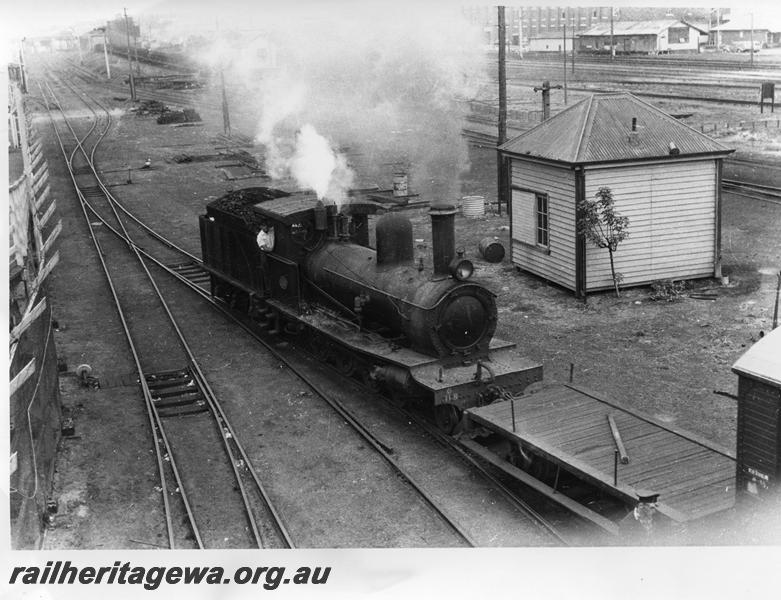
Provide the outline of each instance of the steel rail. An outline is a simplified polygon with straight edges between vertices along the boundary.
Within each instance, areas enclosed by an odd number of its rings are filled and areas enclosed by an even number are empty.
[[[184,506],[187,513],[193,535],[199,547],[203,549],[203,541],[176,462],[175,456],[149,389],[137,349],[135,345],[115,286],[104,258],[103,252],[85,208],[89,207],[93,213],[95,209],[88,203],[75,179],[73,164],[76,148],[69,157],[65,157],[74,187],[80,200],[80,206],[87,222],[91,237],[96,248],[126,335],[127,340],[134,358],[155,442],[155,449],[159,465],[162,465],[163,457],[154,431],[162,438],[169,464],[174,476]],[[161,490],[163,495],[170,549],[175,548],[171,510],[168,500],[168,493],[166,479],[161,470]],[[69,122],[56,95],[47,83],[51,96],[63,115],[63,119],[86,157],[82,143],[89,135],[79,139]],[[91,162],[96,149],[101,140],[107,135],[111,124],[110,113],[107,112],[107,124],[93,148],[89,159]],[[55,133],[65,156],[61,138],[54,124]],[[90,134],[95,130],[98,120],[98,114],[93,110],[97,122],[90,130]]]
[[[90,160],[90,166],[96,181],[108,200],[115,217],[123,232],[122,237],[134,252],[155,291],[168,318],[176,333],[180,343],[187,356],[189,365],[200,374],[200,383],[207,383],[195,356],[153,277],[139,254],[136,246],[118,214],[114,205],[115,198],[100,179],[94,167],[94,148]],[[207,387],[204,396],[206,398],[216,422],[217,427],[236,479],[247,513],[249,523],[258,546],[263,547],[264,543],[258,527],[254,512],[251,507],[245,484],[239,472],[235,455],[223,431],[227,418],[218,403],[216,396],[211,389]],[[99,102],[93,99],[96,104],[108,114],[111,115]],[[216,418],[219,412],[222,422]],[[279,518],[275,512],[274,517]]]
[[[53,129],[64,157],[75,190],[79,198],[81,209],[87,223],[88,229],[106,278],[113,300],[136,366],[137,371],[140,375],[142,371],[139,354],[132,341],[128,323],[104,257],[103,252],[85,208],[86,201],[83,194],[78,186],[72,166],[72,156],[69,158],[62,139],[57,129],[55,121],[47,102],[47,111],[51,120]],[[150,392],[143,377],[140,377],[148,420],[151,428],[163,500],[169,546],[172,550],[175,547],[171,509],[169,502],[166,478],[164,472],[163,455],[157,433],[159,430]],[[42,88],[39,84],[42,97],[46,97]],[[59,104],[53,94],[54,103]]]
[[[238,471],[235,458],[224,435],[221,434],[223,430],[219,422],[216,423],[234,472],[235,477],[240,489],[245,507],[254,536],[258,545],[262,547],[261,535],[258,530],[256,521],[254,517],[254,512],[251,508],[243,481]],[[159,289],[154,281],[140,256],[136,253],[139,261],[144,269],[165,309],[167,314],[178,334],[180,339],[190,357],[191,364],[198,368],[197,362],[194,358],[181,333],[161,294]],[[108,192],[107,191],[94,169],[94,154],[97,144],[93,147],[92,152],[88,158],[85,149],[79,144],[85,156],[88,160],[96,180],[104,193]],[[189,503],[185,499],[188,515],[201,548],[203,544],[200,537],[194,515]],[[144,389],[145,395],[151,403],[151,394],[146,383],[146,378],[139,362],[138,366],[140,380]],[[112,207],[115,217],[125,233],[125,235],[119,235],[133,250],[134,247],[121,220]],[[156,417],[159,430],[164,434],[164,428],[159,413],[152,402],[151,406]],[[96,210],[86,200],[79,190],[78,190],[83,202],[87,205],[94,214],[98,214]],[[165,437],[169,458],[169,460],[174,460],[174,454]],[[186,495],[186,490],[181,479],[178,479],[179,487],[180,491]],[[97,102],[96,102],[106,113],[110,117],[110,113]],[[111,196],[109,192],[106,197],[111,201]],[[211,392],[211,400],[216,400]],[[212,406],[212,414],[215,415],[214,407]],[[100,217],[104,224],[108,223],[101,217]],[[208,395],[204,394],[204,398],[210,399]],[[90,107],[90,108],[97,117],[97,113]]]
[[[453,437],[445,435],[427,422],[405,408],[396,406],[396,408],[409,419],[414,422],[436,441],[441,445],[450,449],[489,480],[516,509],[527,517],[544,532],[554,537],[565,546],[572,546],[571,542],[547,519],[511,490],[494,475],[487,470],[484,465],[462,447]]]
[[[248,457],[223,409],[209,385],[197,361],[178,324],[169,309],[154,279],[139,254],[140,249],[131,239],[113,205],[116,200],[100,179],[94,167],[94,147],[90,160],[90,167],[99,186],[109,200],[116,219],[124,233],[117,231],[88,203],[90,210],[116,235],[125,242],[134,250],[159,298],[174,328],[185,351],[188,355],[191,368],[195,370],[200,385],[209,404],[228,455],[248,513],[251,527],[259,546],[262,546],[262,537],[257,527],[257,523],[246,493],[246,488],[237,467],[236,457],[230,447],[231,443],[222,432],[227,429],[231,435],[232,443],[237,446],[245,464],[249,466],[257,490],[272,517],[273,523],[284,543],[289,547],[294,547],[293,542],[261,481],[252,467]],[[93,100],[110,118],[110,113],[98,101]],[[193,256],[173,244],[171,246],[187,256]]]
[[[106,129],[103,134],[93,147],[89,156],[79,141],[78,145],[88,162],[94,176],[99,186],[109,201],[110,206],[117,222],[124,232],[123,239],[130,246],[131,250],[135,250],[129,235],[115,209],[111,203],[111,195],[98,176],[94,167],[94,158],[95,152],[99,143],[107,133],[110,126],[110,113],[96,101],[95,101],[104,111],[108,117],[108,124]],[[261,537],[252,511],[249,502],[243,482],[238,472],[238,468],[236,464],[235,458],[229,448],[227,442],[222,434],[222,430],[217,422],[218,430],[223,441],[227,453],[246,508],[252,530],[258,546],[262,547]],[[136,251],[136,257],[144,270],[150,282],[154,288],[170,321],[173,325],[179,337],[180,341],[184,346],[192,364],[197,364],[190,350],[185,341],[179,328],[174,319],[157,286],[143,261]],[[145,390],[145,395],[149,395],[151,402],[151,394],[148,388],[144,371],[138,364],[139,378]],[[194,531],[198,531],[197,523],[194,514],[189,505],[189,502],[185,502],[188,507],[188,516]],[[160,432],[165,431],[159,413],[152,402],[153,410],[155,414]],[[79,189],[79,194],[85,204],[89,205],[94,214],[97,212],[86,200]],[[169,461],[175,460],[175,455],[168,446]],[[180,492],[184,493],[185,488],[180,480],[179,485]],[[97,119],[97,112],[85,102]],[[199,546],[203,547],[201,541],[199,541]],[[70,160],[72,164],[73,154]],[[196,532],[196,537],[200,537]],[[73,131],[69,124],[69,128]]]

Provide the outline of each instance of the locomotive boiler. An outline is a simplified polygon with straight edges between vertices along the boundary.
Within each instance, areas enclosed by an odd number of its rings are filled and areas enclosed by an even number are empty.
[[[433,205],[430,210],[433,256],[416,256],[410,220],[372,199],[371,194],[355,192],[341,211],[306,193],[289,194],[268,188],[252,188],[231,193],[210,203],[200,221],[204,265],[211,273],[212,292],[276,334],[288,335],[342,373],[380,390],[398,403],[417,402],[432,407],[436,421],[444,430],[452,430],[465,408],[487,404],[507,394],[515,394],[542,378],[542,366],[517,355],[515,344],[493,338],[498,319],[494,293],[473,279],[473,264],[455,251],[454,205]],[[385,212],[377,220],[375,229],[376,249],[369,246],[369,215]]]

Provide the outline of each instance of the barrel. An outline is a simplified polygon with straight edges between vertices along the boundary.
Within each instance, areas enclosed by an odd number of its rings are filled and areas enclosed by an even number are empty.
[[[462,213],[464,217],[477,217],[485,214],[485,198],[482,196],[467,196],[462,198]]]
[[[396,172],[393,176],[393,197],[404,197],[408,196],[408,177],[407,173],[401,172]]]
[[[481,240],[479,244],[479,249],[480,253],[487,262],[494,263],[498,263],[503,260],[505,253],[505,249],[502,243],[495,237],[488,237]]]

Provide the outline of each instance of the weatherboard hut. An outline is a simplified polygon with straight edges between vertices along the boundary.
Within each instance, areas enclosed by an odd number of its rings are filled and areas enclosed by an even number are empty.
[[[504,201],[509,200],[512,262],[519,268],[556,283],[584,298],[587,292],[613,287],[608,251],[588,242],[577,230],[579,201],[594,197],[601,187],[609,187],[614,195],[616,213],[629,218],[629,237],[620,244],[615,255],[616,271],[622,274],[624,286],[641,285],[663,279],[689,279],[720,276],[720,230],[722,161],[732,150],[628,93],[592,95],[498,148],[508,179]]]

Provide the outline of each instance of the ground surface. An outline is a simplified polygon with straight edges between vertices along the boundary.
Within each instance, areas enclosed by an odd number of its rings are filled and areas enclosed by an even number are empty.
[[[496,335],[517,343],[519,353],[544,363],[546,385],[567,381],[572,364],[576,383],[729,447],[735,446],[735,400],[713,392],[736,393],[736,378],[729,366],[771,325],[776,279],[781,263],[781,205],[724,194],[724,272],[730,284],[708,280],[691,283],[688,290],[716,292],[716,300],[695,300],[684,294],[669,301],[651,301],[649,288],[627,289],[619,299],[608,293],[591,295],[586,305],[569,292],[518,271],[507,261],[489,265],[476,254],[480,239],[496,236],[509,250],[507,215],[456,219],[457,242],[477,265],[477,275],[498,294],[500,321]],[[78,438],[65,441],[55,489],[62,510],[45,542],[48,548],[144,547],[158,543],[153,533],[159,527],[153,463],[148,453],[148,433],[123,427],[136,393],[131,385],[84,392],[67,376],[63,378],[63,401],[76,418]],[[118,122],[100,165],[120,198],[127,197],[143,218],[153,219],[162,232],[181,240],[186,249],[199,253],[197,218],[211,199],[231,189],[268,183],[264,180],[227,181],[213,162],[180,164],[171,159],[185,148],[193,154],[214,152],[222,125],[218,112],[195,104],[204,118],[203,126],[186,128],[156,125],[151,117],[137,117],[127,112],[130,104],[103,89],[101,98],[114,107]],[[108,307],[93,251],[83,239],[84,223],[58,161],[46,120],[37,123],[47,141],[47,154],[65,230],[61,240],[61,262],[52,278],[52,302],[61,327],[57,337],[58,350],[72,372],[78,363],[89,362],[98,376],[106,379],[130,371],[119,325]],[[459,180],[460,196],[478,194],[495,199],[495,151],[472,147],[469,167]],[[776,130],[761,135],[735,131],[722,139],[743,149],[777,156],[779,135]],[[429,239],[426,210],[412,213],[416,238]],[[235,128],[251,135],[255,117],[252,113],[235,115]],[[425,199],[435,200],[436,180],[412,182]],[[137,169],[148,156],[153,162],[152,172],[133,171],[133,185],[125,185],[126,168]],[[779,178],[765,171],[760,175],[780,186]],[[351,158],[360,167],[360,149]],[[377,538],[377,546],[390,542]]]

